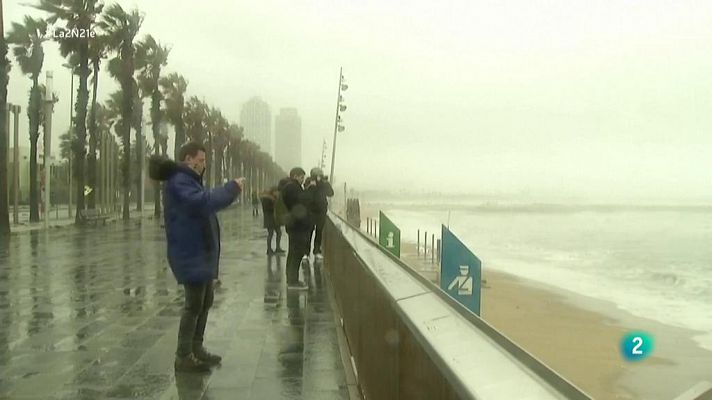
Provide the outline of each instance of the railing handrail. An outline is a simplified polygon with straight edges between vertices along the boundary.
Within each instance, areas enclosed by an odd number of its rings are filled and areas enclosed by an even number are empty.
[[[453,299],[438,286],[420,274],[401,260],[382,248],[376,240],[349,223],[338,214],[329,213],[346,226],[372,245],[399,267],[427,289],[429,293],[433,294],[443,301],[459,316],[463,318],[479,331],[493,341],[527,371],[543,384],[550,392],[552,390],[568,399],[583,400],[592,399],[578,387],[518,345],[512,340]],[[436,362],[443,373],[464,398],[475,398],[466,385],[453,371],[447,360],[443,359],[427,338],[418,332],[419,328],[413,325],[402,309],[398,306],[398,312],[408,324],[420,344]],[[368,267],[368,263],[356,252],[354,252],[360,263]],[[379,279],[375,280],[387,291],[388,290]]]
[[[707,400],[712,399],[712,383],[706,381],[702,381],[697,384],[674,399],[677,400]]]

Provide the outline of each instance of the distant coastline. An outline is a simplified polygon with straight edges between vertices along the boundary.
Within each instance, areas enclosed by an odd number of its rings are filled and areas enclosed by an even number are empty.
[[[441,211],[449,211],[506,212],[506,213],[519,212],[558,213],[593,212],[611,212],[630,211],[653,212],[689,212],[712,213],[712,203],[708,204],[641,204],[605,203],[577,204],[553,203],[519,203],[502,201],[468,202],[456,202],[438,201],[433,199],[411,200],[397,200],[374,199],[367,202],[373,206],[400,207],[407,207],[414,210]]]

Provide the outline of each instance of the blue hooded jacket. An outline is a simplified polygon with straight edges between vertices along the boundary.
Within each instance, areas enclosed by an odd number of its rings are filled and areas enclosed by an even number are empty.
[[[239,187],[235,181],[231,181],[220,187],[209,189],[203,187],[201,176],[187,166],[164,159],[152,158],[149,165],[151,178],[165,182],[163,190],[164,213],[168,261],[174,275],[179,284],[196,284],[205,283],[217,278],[218,274],[220,251],[220,229],[216,213],[232,204],[241,192]]]

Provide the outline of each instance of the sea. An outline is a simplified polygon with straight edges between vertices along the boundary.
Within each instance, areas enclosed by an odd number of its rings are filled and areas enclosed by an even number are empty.
[[[483,261],[483,269],[499,270],[559,288],[616,304],[619,308],[637,316],[658,321],[664,324],[696,331],[694,338],[701,347],[712,351],[712,206],[700,205],[588,205],[476,203],[443,204],[436,202],[393,202],[372,205],[386,214],[401,230],[401,240],[416,243],[418,230],[439,236],[444,224]]]

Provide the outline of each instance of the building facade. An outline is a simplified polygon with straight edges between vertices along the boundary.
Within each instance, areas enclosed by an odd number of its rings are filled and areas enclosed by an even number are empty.
[[[240,115],[240,124],[244,129],[245,138],[259,145],[262,151],[274,156],[274,152],[272,148],[272,128],[271,124],[272,118],[269,105],[258,97],[253,97],[243,105]]]
[[[301,121],[296,108],[282,108],[279,115],[275,119],[275,160],[286,172],[296,166],[302,166],[302,142]]]

